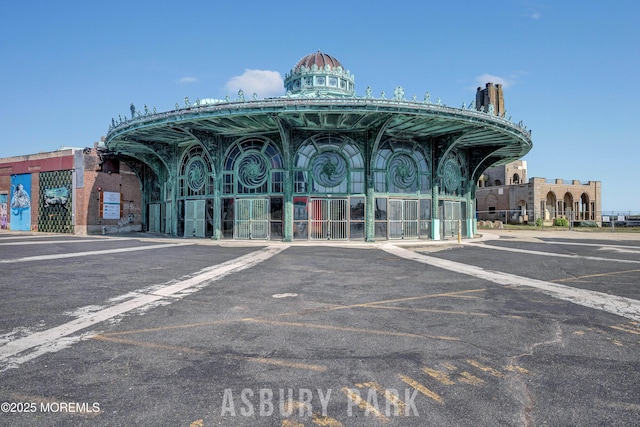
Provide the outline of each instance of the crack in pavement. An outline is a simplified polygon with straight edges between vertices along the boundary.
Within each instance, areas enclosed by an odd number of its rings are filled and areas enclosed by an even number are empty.
[[[509,386],[514,392],[515,397],[521,402],[522,406],[521,417],[522,425],[526,427],[531,427],[535,426],[535,421],[533,415],[533,410],[536,405],[536,401],[535,396],[524,381],[521,370],[512,369],[509,378]],[[554,322],[555,326],[555,331],[553,339],[534,343],[530,345],[526,352],[521,354],[512,356],[509,360],[509,366],[519,366],[518,359],[527,356],[532,356],[536,348],[543,345],[552,345],[558,343],[562,344],[562,330],[558,322]]]

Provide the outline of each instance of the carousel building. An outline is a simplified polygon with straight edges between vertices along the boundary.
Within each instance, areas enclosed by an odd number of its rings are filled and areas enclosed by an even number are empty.
[[[406,100],[403,88],[397,86],[392,97],[374,97],[368,87],[364,96],[356,96],[353,75],[334,57],[318,52],[303,57],[285,77],[286,96],[262,99],[239,92],[236,100],[186,100],[172,111],[160,112],[131,108],[131,118],[114,119],[105,140],[104,159],[115,158],[131,167],[141,180],[144,228],[150,231],[188,237],[210,237],[214,239],[317,240],[374,241],[388,239],[444,239],[461,233],[462,237],[474,237],[476,181],[488,167],[510,162],[524,156],[532,147],[530,132],[521,124],[512,123],[503,110],[501,89],[488,84],[471,105],[454,108],[431,101],[428,92],[422,100]],[[499,92],[499,103],[486,103],[492,96]]]

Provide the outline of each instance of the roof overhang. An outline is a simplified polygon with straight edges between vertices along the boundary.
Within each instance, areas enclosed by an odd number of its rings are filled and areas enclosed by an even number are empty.
[[[384,133],[386,137],[421,140],[448,137],[454,138],[457,147],[465,148],[480,147],[495,147],[494,158],[509,161],[522,157],[532,148],[531,133],[521,124],[515,124],[504,118],[472,109],[454,108],[436,104],[368,98],[283,98],[230,102],[193,106],[161,113],[142,115],[115,125],[109,130],[105,142],[109,150],[132,154],[149,150],[144,145],[156,143],[179,145],[195,141],[193,135],[199,132],[233,138],[256,135],[279,134],[282,125],[294,131],[315,132],[363,132],[386,123]]]

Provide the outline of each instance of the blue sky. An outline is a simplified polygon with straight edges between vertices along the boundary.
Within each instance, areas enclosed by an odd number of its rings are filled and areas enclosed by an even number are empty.
[[[522,120],[532,132],[534,147],[527,157],[529,178],[536,177],[602,181],[603,210],[640,211],[640,138],[636,127],[640,117],[640,27],[640,4],[637,0],[449,1],[444,2],[352,0],[311,2],[287,1],[111,1],[0,1],[0,157],[56,150],[61,146],[88,147],[107,133],[111,118],[129,114],[129,104],[166,111],[185,99],[237,97],[238,86],[247,94],[257,92],[259,98],[283,94],[282,79],[303,55],[319,50],[334,56],[355,75],[356,91],[361,97],[368,85],[376,96],[402,85],[409,100],[415,93],[420,100],[428,90],[433,100],[440,98],[445,105],[459,107],[474,100],[476,88],[490,81],[503,84],[506,109],[515,122]]]

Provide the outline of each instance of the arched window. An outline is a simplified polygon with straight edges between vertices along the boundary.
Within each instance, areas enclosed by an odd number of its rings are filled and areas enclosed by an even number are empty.
[[[551,191],[550,190],[547,194],[546,201],[546,212],[545,219],[551,219],[556,218],[557,213],[556,210],[556,194]]]
[[[179,198],[214,195],[214,174],[212,170],[210,158],[200,145],[195,145],[185,151],[181,160],[178,179],[179,187]]]
[[[247,139],[234,143],[229,149],[225,157],[223,169],[223,194],[252,194],[283,193],[284,171],[282,157],[280,152],[273,142],[259,139]]]
[[[300,194],[364,194],[364,159],[357,145],[349,139],[332,135],[323,136],[310,138],[302,144],[295,155],[294,164],[294,192]]]
[[[594,219],[590,201],[588,193],[583,193],[580,197],[580,203],[579,210],[580,219],[589,220]]]
[[[415,143],[408,141],[396,141],[388,140],[381,145],[376,155],[374,165],[374,173],[375,191],[381,193],[415,193],[419,191],[427,195],[431,191],[430,170],[426,156]]]
[[[512,184],[520,184],[520,178],[518,174],[516,173],[515,172],[512,178]]]
[[[440,179],[440,192],[446,195],[458,196],[462,196],[468,178],[466,160],[463,154],[459,152],[450,152],[440,163],[438,175]]]
[[[563,214],[567,217],[572,218],[573,206],[573,196],[570,192],[566,192],[564,196],[564,207],[565,211]]]

